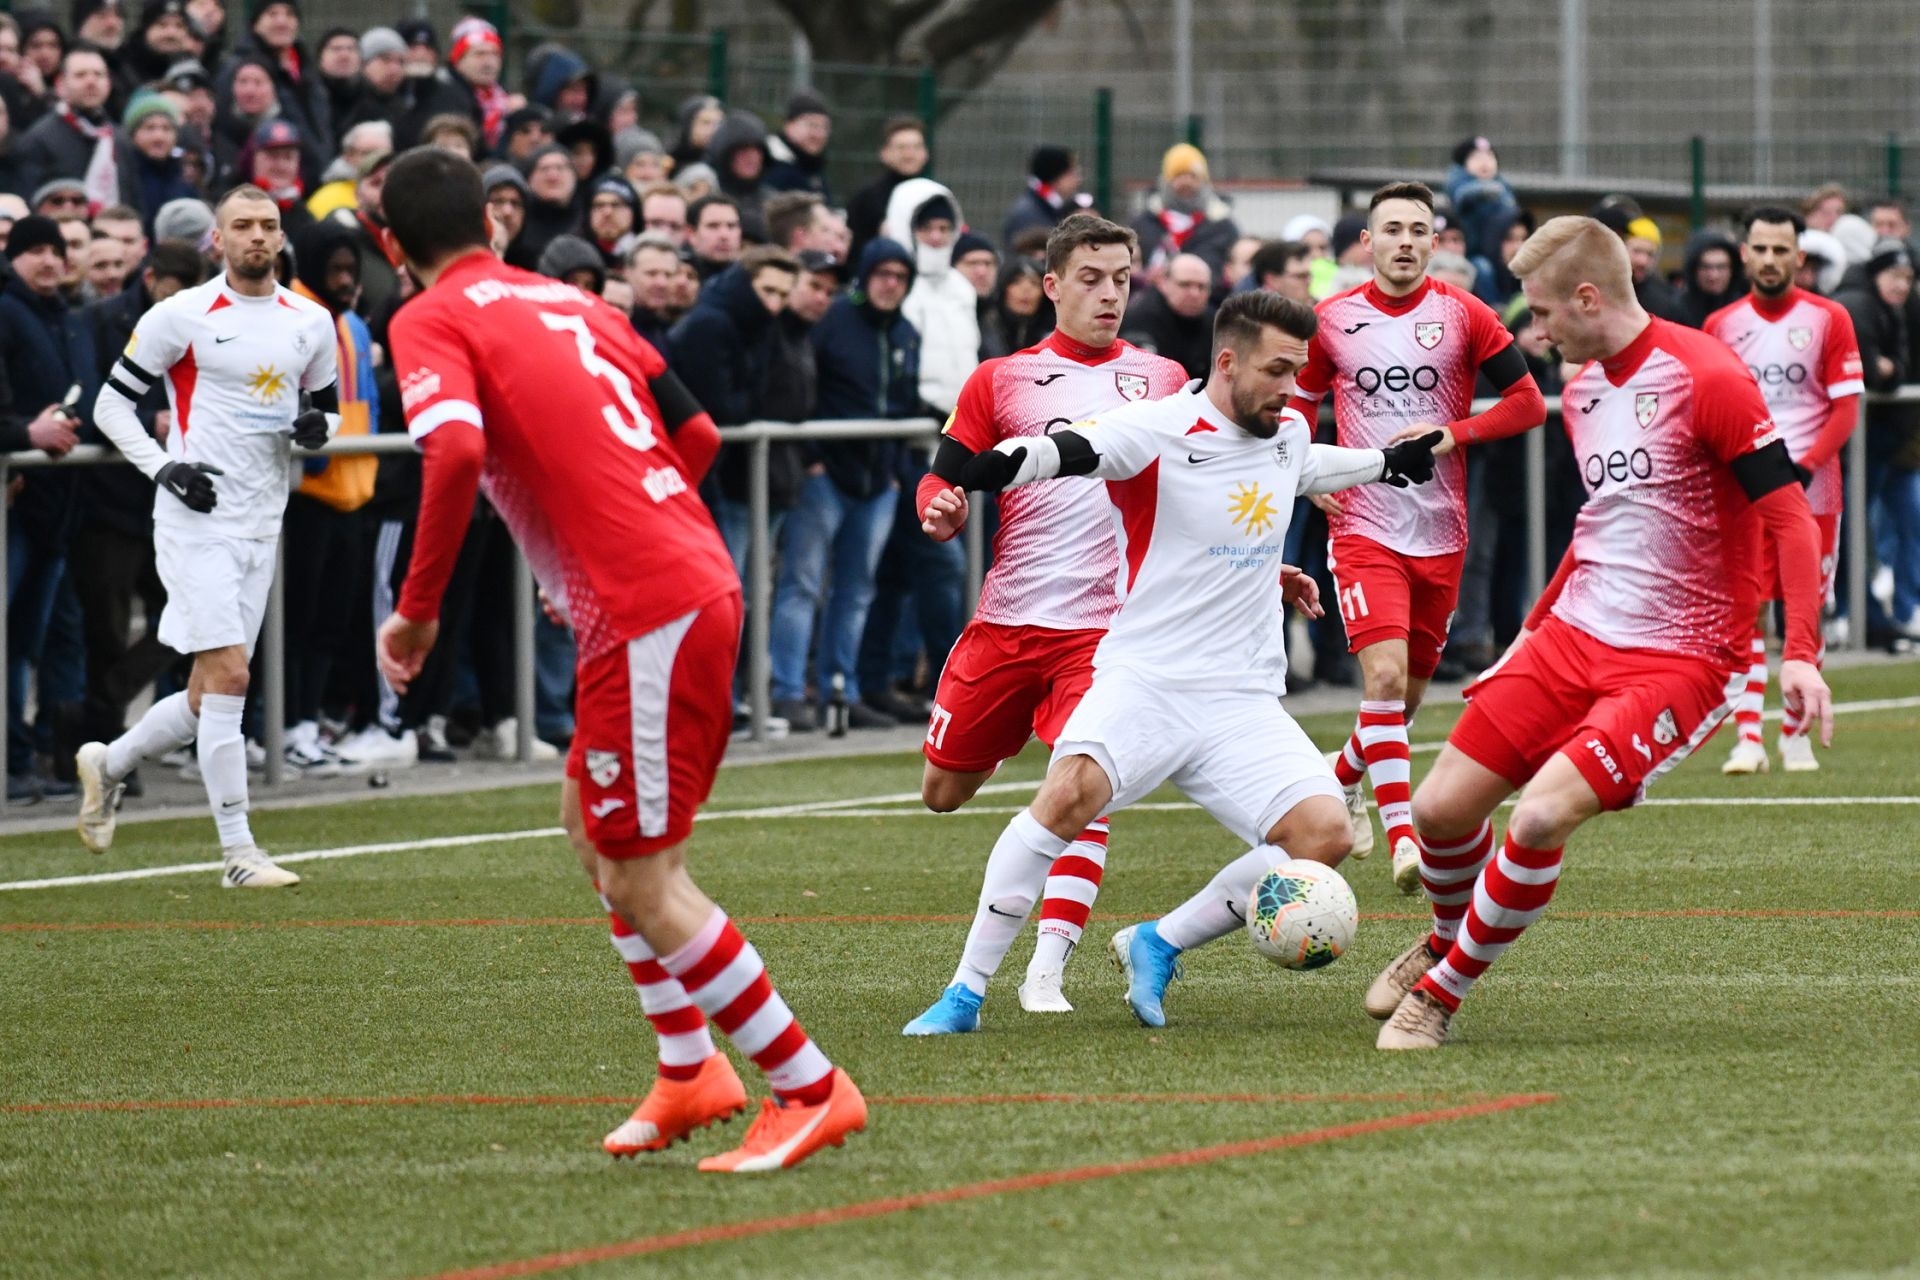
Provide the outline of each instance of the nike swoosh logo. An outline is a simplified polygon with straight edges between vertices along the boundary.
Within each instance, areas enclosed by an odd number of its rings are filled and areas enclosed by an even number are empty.
[[[999,916],[1003,918],[1018,920],[1024,920],[1024,915],[1010,913],[999,910],[996,906],[989,904],[988,909],[989,913]]]
[[[1063,377],[1064,373],[1054,373],[1044,378],[1033,380],[1033,385],[1044,387]]]
[[[1210,457],[1197,456],[1189,453],[1188,460],[1190,464],[1197,465],[1208,462],[1218,460],[1218,456]]]
[[[1350,335],[1369,326],[1371,322],[1357,322],[1354,326],[1341,330],[1346,334]]]
[[[1228,901],[1225,905],[1231,914],[1243,923],[1245,922],[1245,915],[1243,909],[1232,901]]]
[[[228,335],[226,336],[216,336],[215,341],[216,345],[223,344],[233,340],[239,335]]]
[[[229,800],[221,802],[221,809],[224,811],[231,811],[240,808],[246,804],[246,800],[241,799],[239,800]]]

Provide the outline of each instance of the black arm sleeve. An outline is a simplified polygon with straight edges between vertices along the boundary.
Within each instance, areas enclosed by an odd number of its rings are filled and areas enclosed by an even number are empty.
[[[1790,486],[1798,487],[1801,481],[1784,441],[1777,439],[1765,447],[1734,458],[1730,464],[1731,469],[1750,501],[1756,502],[1775,490]]]
[[[338,383],[309,392],[310,405],[313,409],[326,413],[338,413],[340,408],[339,404]]]
[[[665,420],[669,436],[683,424],[705,411],[700,403],[670,368],[649,380],[648,386]]]
[[[962,468],[976,454],[952,436],[942,434],[930,471],[950,486],[959,484]]]
[[[1098,455],[1090,442],[1083,436],[1069,430],[1050,433],[1059,450],[1060,456],[1059,476],[1079,476],[1092,474],[1098,465]]]
[[[1485,361],[1480,367],[1480,371],[1494,388],[1503,392],[1530,373],[1524,355],[1516,343],[1509,343],[1506,347]]]

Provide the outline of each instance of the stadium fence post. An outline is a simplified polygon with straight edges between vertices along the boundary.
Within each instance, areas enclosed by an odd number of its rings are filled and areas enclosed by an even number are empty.
[[[1868,647],[1868,579],[1870,571],[1869,550],[1866,427],[1863,420],[1848,439],[1845,474],[1844,552],[1847,574],[1847,648],[1860,653]]]
[[[1204,118],[1198,113],[1190,113],[1185,118],[1184,128],[1185,132],[1185,141],[1195,147],[1204,151]]]
[[[1888,197],[1897,197],[1901,195],[1902,175],[1902,147],[1898,133],[1890,131],[1887,136],[1885,151],[1885,166],[1887,191]]]
[[[964,531],[966,558],[967,588],[963,604],[964,615],[967,621],[972,621],[982,587],[985,568],[985,555],[984,518],[968,518]],[[970,511],[984,510],[984,503],[995,500],[989,495],[982,493],[971,493],[968,499]]]
[[[1690,190],[1690,221],[1693,232],[1704,228],[1707,218],[1706,196],[1705,191],[1706,186],[1705,139],[1700,135],[1694,135],[1689,141]]]
[[[764,741],[770,710],[770,653],[771,571],[769,478],[771,438],[763,432],[750,446],[749,465],[750,542],[748,556],[749,621],[750,737],[755,742]]]
[[[936,142],[937,122],[939,104],[937,75],[932,67],[921,70],[916,83],[916,104],[918,117],[926,124],[924,137],[929,154],[927,170],[931,172],[937,159]]]
[[[710,95],[726,102],[729,73],[728,34],[723,27],[711,32],[708,43],[708,61],[707,88]]]
[[[532,760],[536,710],[535,641],[535,585],[529,561],[515,544],[513,635],[516,731],[515,758],[522,765]]]
[[[285,704],[284,538],[276,540],[276,566],[269,592],[259,649],[264,688],[261,695],[262,743],[265,753],[264,784],[271,787],[281,785],[285,777],[284,734]]]
[[[1113,91],[1110,87],[1102,87],[1095,90],[1094,107],[1094,206],[1104,214],[1110,216],[1114,211],[1112,200]]]
[[[1547,583],[1546,523],[1546,465],[1545,432],[1548,428],[1544,425],[1525,433],[1526,511],[1526,554],[1528,602],[1538,601]]]

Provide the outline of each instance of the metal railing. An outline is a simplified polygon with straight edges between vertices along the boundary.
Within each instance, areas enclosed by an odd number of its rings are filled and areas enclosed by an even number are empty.
[[[766,533],[770,524],[770,457],[773,444],[831,440],[885,439],[925,445],[937,439],[940,425],[934,418],[890,421],[824,420],[806,423],[758,422],[721,430],[724,444],[751,449],[748,474],[751,536],[745,584],[752,740],[765,740],[770,711],[770,637],[773,585],[773,551]],[[1840,551],[1848,568],[1849,649],[1865,649],[1868,554],[1866,463],[1866,428],[1863,420],[1848,442],[1846,505],[1854,517],[1846,522],[1846,544]],[[284,777],[284,616],[281,575],[276,573],[260,637],[265,782],[276,786]],[[513,627],[516,758],[524,763],[532,758],[535,723],[535,592],[530,566],[516,553]],[[1540,595],[1551,571],[1546,554],[1546,459],[1544,434],[1536,430],[1525,435],[1527,599]],[[117,450],[82,444],[57,460],[39,451],[0,454],[0,492],[5,490],[14,470],[55,466],[126,465]],[[398,433],[337,439],[318,454],[349,456],[411,452],[414,444]],[[981,519],[969,519],[964,533],[968,574],[963,608],[970,618],[984,574],[985,554]],[[1920,384],[1869,397],[1872,403],[1920,403]],[[6,565],[6,521],[0,519],[0,566]],[[0,679],[0,725],[7,719],[6,682]],[[0,672],[5,671],[7,629],[0,626]],[[1548,419],[1558,419],[1561,405],[1550,397]],[[1496,402],[1486,399],[1471,406],[1477,414]],[[296,449],[296,458],[317,455]]]

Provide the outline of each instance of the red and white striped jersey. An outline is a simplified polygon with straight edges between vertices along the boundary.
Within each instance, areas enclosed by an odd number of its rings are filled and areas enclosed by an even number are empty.
[[[231,290],[224,270],[211,281],[182,291],[152,307],[138,322],[122,359],[148,382],[164,378],[174,424],[165,444],[169,458],[213,465],[223,473],[216,481],[218,503],[211,513],[194,513],[164,488],[156,491],[155,526],[218,532],[243,539],[277,536],[288,501],[292,428],[302,390],[321,390],[338,380],[335,323],[325,308],[282,287],[267,297],[250,297]]]
[[[1837,303],[1792,286],[1782,298],[1773,301],[1752,293],[1708,317],[1704,330],[1730,346],[1752,373],[1792,457],[1803,458],[1825,425],[1834,400],[1864,393],[1862,362],[1849,313]],[[1809,504],[1817,515],[1837,515],[1844,505],[1841,466],[1837,453],[1817,470],[1808,489]]]
[[[1001,521],[994,542],[994,562],[985,579],[975,617],[995,624],[1065,630],[1106,628],[1118,604],[1113,587],[1118,560],[1106,496],[1099,484],[1082,477],[1067,477],[1008,490],[999,495]],[[1180,364],[1119,340],[1103,349],[1089,349],[1056,331],[1032,348],[983,363],[967,380],[944,432],[977,454],[1008,438],[1040,435],[1131,402],[1161,398],[1178,390],[1188,380]]]
[[[1564,422],[1589,496],[1577,517],[1570,555],[1576,564],[1553,606],[1553,614],[1608,645],[1629,650],[1662,650],[1742,666],[1758,601],[1759,525],[1729,463],[1767,445],[1780,437],[1752,376],[1727,347],[1703,333],[1656,318],[1631,344],[1609,360],[1587,363],[1563,389]]]
[[[1507,347],[1513,339],[1491,309],[1474,295],[1430,278],[1405,297],[1390,297],[1371,282],[1318,303],[1319,329],[1309,345],[1309,360],[1297,379],[1295,397],[1316,406],[1332,391],[1338,444],[1350,448],[1383,448],[1405,428],[1421,423],[1447,425],[1469,417],[1480,365]],[[1332,534],[1364,536],[1406,556],[1431,556],[1457,553],[1467,542],[1465,450],[1457,450],[1438,460],[1433,482],[1407,490],[1361,488],[1341,500],[1345,513],[1331,518]]]

